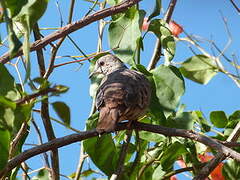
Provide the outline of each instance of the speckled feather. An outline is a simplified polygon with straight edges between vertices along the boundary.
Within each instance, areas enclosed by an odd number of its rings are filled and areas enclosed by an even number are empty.
[[[115,127],[117,123],[124,120],[133,121],[137,119],[145,114],[150,102],[151,90],[150,83],[142,73],[133,70],[129,70],[126,66],[123,66],[113,70],[113,72],[109,72],[103,79],[98,89],[96,99],[96,106],[100,113],[100,114],[97,126],[97,131],[100,133],[105,132],[109,132],[114,131]]]

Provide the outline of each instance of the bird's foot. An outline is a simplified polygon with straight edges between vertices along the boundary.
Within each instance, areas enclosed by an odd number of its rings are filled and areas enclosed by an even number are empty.
[[[127,126],[128,131],[129,130],[132,129],[132,125],[134,124],[134,121],[128,121]]]

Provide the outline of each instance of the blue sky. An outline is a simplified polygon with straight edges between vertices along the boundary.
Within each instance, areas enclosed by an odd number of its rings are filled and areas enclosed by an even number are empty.
[[[185,0],[183,1],[178,1],[177,5],[174,11],[173,18],[177,23],[182,25],[188,34],[200,36],[207,39],[214,40],[219,47],[223,49],[228,40],[228,38],[222,18],[221,13],[227,18],[229,28],[233,38],[232,44],[228,49],[225,54],[230,57],[234,53],[239,59],[239,49],[240,39],[239,32],[240,18],[236,11],[228,1],[220,0]],[[181,103],[186,104],[186,110],[202,110],[207,118],[210,111],[217,110],[222,110],[229,114],[239,109],[240,96],[238,95],[239,89],[227,76],[219,73],[206,85],[202,85],[186,80],[186,90],[185,95],[181,98]],[[88,76],[89,63],[86,60],[83,65],[73,64],[57,68],[51,76],[50,81],[54,84],[61,84],[70,87],[68,93],[63,94],[59,97],[53,98],[49,101],[65,101],[71,108],[71,126],[82,131],[85,125],[85,121],[88,117],[91,105],[91,99],[88,92],[90,83]],[[87,54],[95,52],[97,43],[97,22],[75,32],[70,35],[82,50]],[[61,169],[62,173],[68,175],[72,173],[76,168],[79,155],[79,143],[64,147],[60,149]],[[59,13],[56,8],[56,1],[50,0],[47,11],[41,19],[39,23],[39,27],[60,27]],[[141,56],[143,64],[146,64],[151,56],[156,38],[152,34],[148,34],[144,41],[145,49]],[[193,55],[189,49],[187,44],[179,41],[177,45],[176,55],[174,59],[175,62],[181,62]],[[78,0],[75,7],[79,11],[75,11],[73,21],[78,20],[87,12],[91,4],[82,0]],[[67,40],[60,49],[58,54],[59,56],[68,55],[80,55],[79,51]],[[68,0],[58,1],[64,20],[66,25],[69,5]],[[73,133],[54,122],[54,127],[56,130],[56,136],[61,137]],[[154,0],[144,0],[139,5],[150,14],[154,4]],[[27,139],[27,143],[34,144],[38,143],[34,129],[31,129],[29,138]],[[43,165],[39,161],[41,157],[29,161],[33,168],[39,168]],[[109,49],[108,45],[107,34],[104,35],[104,51]],[[211,54],[211,48],[210,44],[205,42],[201,45]],[[56,64],[72,60],[68,58],[61,58],[56,60]],[[40,120],[38,114],[33,115],[42,130],[43,128]],[[32,67],[36,67],[35,53],[32,53]],[[223,63],[228,70],[233,69],[223,59]],[[163,9],[166,10],[168,1],[163,1]],[[33,76],[37,77],[38,73],[37,69],[33,69]],[[50,29],[42,32],[46,35],[52,32]],[[13,68],[8,66],[12,73],[15,74]],[[1,55],[6,49],[0,48]],[[4,34],[3,26],[1,25],[1,33]],[[46,54],[50,54],[48,46]],[[47,61],[50,56],[45,56]],[[24,146],[25,150],[30,146]],[[185,37],[183,33],[180,37]]]

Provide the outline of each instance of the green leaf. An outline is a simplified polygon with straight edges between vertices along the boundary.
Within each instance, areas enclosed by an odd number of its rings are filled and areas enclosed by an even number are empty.
[[[103,135],[100,137],[96,137],[86,140],[83,142],[84,146],[84,150],[87,152],[91,159],[98,168],[103,171],[106,175],[110,176],[114,171],[116,167],[117,161],[117,157],[118,157],[117,153],[116,148],[112,139],[112,136],[109,134],[105,134],[107,135]]]
[[[108,4],[113,6],[118,4],[122,1],[120,0],[107,0],[107,2]]]
[[[41,169],[38,173],[36,177],[35,175],[32,179],[33,180],[49,180],[50,174],[49,175],[49,170],[45,169]]]
[[[25,81],[25,83],[30,76],[31,69],[30,62],[30,37],[30,33],[32,29],[35,24],[40,18],[44,13],[47,7],[48,1],[49,0],[31,0],[29,1],[23,5],[20,12],[13,18],[14,25],[18,26],[16,27],[15,28],[15,33],[19,32],[19,36],[22,36],[22,32],[24,36],[23,49],[23,53],[25,57],[26,70],[26,74]]]
[[[71,118],[70,109],[64,102],[57,101],[57,102],[52,103],[53,108],[58,115],[64,123],[68,126],[70,126],[70,122]]]
[[[96,172],[91,169],[89,169],[84,171],[81,173],[82,178],[83,177],[87,177],[95,173]]]
[[[228,119],[228,123],[226,127],[229,128],[234,128],[240,120],[240,110],[235,111],[232,115],[230,115]]]
[[[166,137],[160,134],[158,134],[150,132],[145,131],[141,131],[140,130],[139,135],[140,138],[149,142],[161,142],[165,140],[166,138]]]
[[[54,86],[55,90],[56,88],[58,92],[57,91],[58,95],[60,93],[66,93],[69,89],[69,87],[62,85],[58,85]]]
[[[11,139],[9,131],[1,129],[0,130],[0,138],[1,136],[0,141],[0,172],[1,170],[2,169],[3,169],[8,161],[9,149]]]
[[[145,12],[143,11],[138,11],[136,7],[137,6],[135,6],[128,9],[123,16],[119,17],[116,21],[113,21],[109,26],[108,33],[110,47],[119,58],[126,63],[132,65],[135,63],[133,59],[135,59],[133,57],[138,46],[137,44],[141,35],[140,26],[141,22],[138,22],[143,19]]]
[[[28,0],[7,0],[6,2],[5,0],[6,6],[9,10],[10,14],[11,19],[12,18],[18,14],[23,6],[27,3]]]
[[[184,145],[178,142],[174,142],[174,143],[167,147],[167,148],[163,153],[161,160],[160,160],[162,167],[163,170],[166,171],[171,168],[172,168],[172,167],[174,163],[177,159],[180,156],[186,153],[187,153],[187,151]]]
[[[16,107],[16,103],[12,101],[11,101],[3,96],[0,96],[0,104],[4,107],[9,107],[13,109],[17,108]]]
[[[211,129],[211,127],[208,122],[204,117],[201,111],[193,111],[192,114],[194,116],[194,120],[200,124],[201,126],[201,131],[204,132],[209,132]]]
[[[210,114],[210,120],[213,124],[215,126],[218,128],[223,128],[227,125],[228,121],[227,117],[224,111],[212,111]]]
[[[138,71],[142,73],[147,76],[152,76],[152,73],[151,73],[145,68],[146,67],[140,64],[135,64],[137,65],[133,66],[133,69]]]
[[[11,137],[13,137],[17,134],[23,123],[24,122],[28,122],[31,116],[31,114],[32,104],[25,104],[16,106],[15,105],[13,109],[11,106],[9,107],[0,103],[0,128],[3,129],[10,131]]]
[[[161,164],[159,165],[158,165],[156,169],[154,171],[152,175],[152,180],[160,180],[162,176],[163,177],[166,173],[167,172],[163,171]]]
[[[175,115],[177,116],[173,116],[173,115],[168,117],[167,122],[168,126],[174,128],[182,129],[186,129],[190,130],[193,129],[193,122],[194,124],[193,120],[194,118],[191,112],[184,112],[180,113]]]
[[[232,180],[239,179],[240,175],[240,163],[235,160],[231,159],[230,159],[225,163],[224,164],[222,171],[223,174],[226,180]]]
[[[100,137],[96,137],[88,139],[84,141],[83,142],[84,149],[90,157],[91,159],[97,167],[107,175],[110,176],[115,170],[117,164],[118,156],[116,148],[114,142],[113,142],[111,134],[105,134]],[[87,121],[86,124],[87,130],[95,128],[97,123],[98,115],[100,113],[96,113],[90,117]]]
[[[184,62],[183,62],[181,67],[180,68],[181,73],[187,78],[195,82],[202,84],[206,84],[216,75],[217,71],[216,64],[214,60],[204,55],[197,55],[191,57]]]
[[[19,100],[21,96],[20,95],[16,88],[15,80],[14,79],[3,64],[0,64],[0,95],[5,97],[13,101]]]
[[[29,122],[29,121],[31,118],[31,113],[33,105],[34,104],[24,104],[22,105],[18,105],[15,110],[14,113],[14,119],[13,134],[16,135],[21,127],[23,122]]]
[[[169,112],[173,111],[178,105],[181,97],[184,93],[185,89],[184,81],[181,75],[181,74],[176,67],[172,66],[166,66],[162,65],[158,67],[151,71],[152,72],[155,85],[155,93],[159,103],[164,111]],[[154,92],[153,95],[154,97]]]
[[[7,23],[8,35],[9,48],[10,58],[11,58],[15,56],[22,45],[22,43],[18,38],[13,28],[12,21],[11,21]]]
[[[158,16],[160,14],[161,8],[161,0],[155,0],[155,5],[154,9],[148,18],[148,20],[150,20],[154,17]]]
[[[48,4],[48,0],[30,0],[22,6],[21,10],[14,18],[15,21],[18,22],[22,23],[26,23],[30,26],[28,28],[32,29],[34,25],[40,18],[44,13],[46,9]]]
[[[162,38],[162,44],[161,42],[162,46],[165,60],[165,65],[169,65],[170,62],[173,58],[175,54],[176,48],[176,44],[174,38],[172,36],[169,36]]]
[[[0,105],[0,129],[9,130],[7,131],[12,132],[14,125],[14,118],[15,118],[14,114],[14,110],[10,108],[6,107]]]
[[[172,35],[171,31],[167,28],[167,23],[164,21],[160,19],[155,19],[150,22],[148,30],[149,31],[153,32],[159,39],[160,41],[161,39],[161,44],[162,46],[165,59],[165,65],[169,65],[169,63],[173,58],[175,54],[176,46],[176,44],[173,36]]]

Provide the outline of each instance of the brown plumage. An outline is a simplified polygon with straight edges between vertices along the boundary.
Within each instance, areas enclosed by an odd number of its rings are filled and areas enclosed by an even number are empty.
[[[96,63],[94,71],[91,75],[100,73],[105,75],[98,89],[96,99],[96,106],[100,113],[98,122],[97,127],[97,131],[100,133],[105,132],[109,132],[114,131],[117,123],[124,120],[133,121],[144,115],[148,106],[150,102],[151,91],[150,84],[146,78],[142,73],[133,70],[129,70],[116,56],[109,54],[98,59]]]

